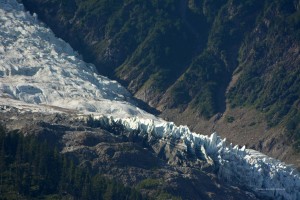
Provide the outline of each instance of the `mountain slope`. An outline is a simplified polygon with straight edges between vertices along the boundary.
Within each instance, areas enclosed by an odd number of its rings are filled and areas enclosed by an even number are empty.
[[[1,162],[0,169],[1,184],[0,182],[1,194],[1,199],[89,199],[106,199],[110,197],[118,199],[144,199],[137,191],[123,185],[114,181],[110,181],[99,174],[94,175],[89,171],[76,166],[68,154],[59,154],[58,150],[47,143],[47,140],[41,141],[34,136],[23,137],[22,133],[6,132],[1,126],[0,131],[0,144],[1,142],[0,156]]]
[[[80,119],[77,115],[63,114],[33,113],[19,113],[15,111],[6,112],[6,116],[0,114],[0,120],[6,122],[6,126],[10,129],[18,128],[20,133],[32,136],[33,135],[40,141],[46,140],[50,145],[55,147],[80,167],[88,170],[94,176],[99,177],[99,174],[107,178],[137,189],[145,196],[151,199],[234,199],[242,197],[245,199],[258,199],[250,192],[246,192],[237,187],[233,187],[219,179],[212,171],[213,166],[203,160],[196,159],[191,154],[187,160],[187,155],[181,154],[177,148],[168,143],[152,138],[152,142],[148,143],[148,138],[142,136],[138,130],[134,131],[127,130],[119,124],[106,124],[105,121],[109,119],[104,117],[102,123],[89,117],[87,121]],[[17,113],[19,118],[14,120]],[[113,195],[117,195],[115,190],[115,193],[113,189]],[[103,187],[98,194],[105,189]],[[104,199],[115,199],[107,197]],[[136,197],[132,199],[138,199],[138,195]]]
[[[135,107],[126,90],[117,83],[94,73],[93,67],[80,60],[69,46],[63,41],[54,37],[53,33],[36,19],[34,15],[24,12],[23,6],[13,0],[0,2],[1,23],[3,27],[0,32],[1,56],[5,62],[1,62],[0,112],[1,123],[5,124],[9,130],[18,131],[25,135],[32,134],[47,140],[58,147],[62,153],[70,153],[80,166],[90,168],[96,173],[100,170],[108,170],[106,175],[115,177],[128,185],[133,183],[137,186],[145,189],[154,188],[153,194],[157,194],[156,185],[167,187],[168,191],[185,199],[196,199],[200,197],[220,199],[233,199],[238,196],[247,199],[263,198],[267,197],[272,198],[298,199],[300,194],[298,189],[300,184],[299,174],[294,168],[260,153],[243,147],[229,145],[214,133],[209,137],[191,132],[187,126],[177,126],[171,122],[167,122]],[[172,185],[164,184],[157,180],[143,180],[140,184],[141,177],[146,177],[156,171],[154,178],[168,177],[167,182]],[[190,188],[193,188],[193,195],[188,197]],[[185,189],[183,193],[179,193],[179,188]],[[130,180],[131,174],[135,174],[134,178]],[[162,193],[165,198],[169,198],[167,194]],[[110,171],[111,167],[115,170]]]
[[[258,149],[259,141],[244,143],[242,139],[233,138],[220,128],[226,125],[226,117],[238,118],[238,109],[257,111],[265,116],[261,118],[266,125],[262,128],[253,125],[251,135],[271,128],[274,133],[273,140],[282,140],[277,137],[284,130],[285,140],[292,139],[290,144],[286,145],[295,147],[286,156],[280,158],[300,166],[300,161],[288,160],[289,155],[294,154],[299,145],[299,68],[300,64],[299,55],[299,2],[291,0],[282,1],[256,0],[241,1],[235,0],[225,0],[214,2],[205,0],[199,1],[178,1],[172,0],[143,2],[138,0],[124,1],[58,1],[22,0],[29,11],[34,12],[53,29],[55,33],[67,41],[84,56],[84,59],[95,64],[99,72],[120,80],[134,96],[144,101],[162,112],[162,116],[180,124],[185,123],[196,130],[203,132],[217,130],[232,141],[254,147]],[[262,135],[261,141],[268,147],[260,149],[278,158],[282,153],[267,151],[270,146],[264,139],[267,135]],[[248,124],[256,123],[255,115]],[[223,116],[225,122],[215,122]],[[243,128],[241,123],[235,123],[239,128]],[[237,135],[239,129],[232,129]],[[225,116],[229,112],[232,116]]]

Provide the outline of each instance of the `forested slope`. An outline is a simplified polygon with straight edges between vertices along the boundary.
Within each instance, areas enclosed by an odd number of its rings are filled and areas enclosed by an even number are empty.
[[[100,173],[94,174],[87,168],[81,168],[67,154],[60,154],[57,147],[50,146],[46,140],[42,141],[33,136],[24,137],[23,134],[6,131],[1,125],[0,130],[0,142],[1,146],[0,153],[0,187],[1,199],[146,199],[134,189],[125,186],[120,183],[104,178]]]

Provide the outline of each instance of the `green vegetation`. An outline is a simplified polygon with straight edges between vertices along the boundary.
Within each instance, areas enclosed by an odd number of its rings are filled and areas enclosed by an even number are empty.
[[[235,118],[232,116],[226,116],[226,120],[229,124],[230,123],[234,122]]]
[[[252,122],[248,125],[251,126],[255,126],[256,124],[256,122]]]
[[[300,113],[298,113],[294,110],[288,114],[288,116],[286,122],[285,122],[287,134],[292,138],[295,140],[294,145],[293,143],[295,149],[299,152],[300,152]]]
[[[300,17],[299,2],[288,0],[220,0],[216,1],[202,0],[197,1],[193,0],[184,1],[172,0],[151,1],[133,0],[88,0],[84,1],[78,0],[22,0],[28,9],[37,13],[58,35],[67,41],[82,54],[87,61],[95,63],[99,72],[119,80],[134,94],[141,94],[151,91],[149,97],[142,97],[154,106],[181,110],[178,112],[191,112],[195,115],[208,119],[217,113],[221,113],[225,110],[227,101],[233,107],[251,107],[264,113],[270,127],[282,124],[287,127],[287,131],[296,143],[300,143],[298,127],[289,128],[289,124],[293,123],[299,114],[300,90],[299,86],[300,62],[298,57],[299,53],[300,29]],[[239,79],[226,95],[225,93],[234,73],[239,73]]]
[[[163,186],[163,180],[159,179],[153,179],[149,178],[141,181],[136,187],[139,190],[147,189],[149,190],[153,189],[151,190],[156,189],[156,191],[159,187]],[[167,192],[162,190],[159,190],[154,197],[154,199],[161,200],[170,200],[168,199],[177,200],[181,200],[181,198],[179,197],[174,196]]]
[[[139,189],[150,189],[157,188],[160,184],[161,186],[162,180],[158,179],[152,179],[148,178],[150,179],[145,179],[138,184],[137,187]]]
[[[286,52],[294,48],[293,46],[299,46],[299,33],[300,29],[299,22],[299,9],[297,10],[290,1],[265,1],[264,9],[257,20],[257,27],[264,31],[264,35],[259,37],[256,32],[251,33],[240,48],[239,58],[240,62],[240,69],[241,75],[236,85],[229,92],[228,97],[231,107],[242,106],[247,106],[252,107],[264,113],[269,126],[273,127],[280,124],[284,125],[296,148],[300,149],[300,133],[298,125],[300,122],[299,116],[300,88],[300,65],[295,54]],[[275,16],[271,14],[275,12],[279,13]],[[256,36],[257,42],[253,41]]]
[[[143,199],[140,193],[133,189],[126,187],[118,182],[109,180],[103,177],[99,174],[94,175],[87,169],[83,169],[77,166],[67,155],[63,155],[58,152],[56,148],[51,147],[45,142],[38,141],[35,137],[31,136],[24,137],[23,135],[16,133],[7,133],[1,126],[0,131],[0,193],[1,199],[89,199]]]

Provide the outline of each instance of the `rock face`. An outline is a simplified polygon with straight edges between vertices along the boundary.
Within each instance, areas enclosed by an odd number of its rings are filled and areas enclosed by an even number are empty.
[[[215,173],[216,167],[212,160],[209,164],[202,153],[198,152],[197,154],[187,153],[182,141],[175,139],[171,140],[167,139],[163,140],[159,137],[153,134],[149,139],[145,131],[135,130],[130,130],[117,122],[113,122],[111,118],[104,118],[100,121],[94,120],[90,117],[83,118],[82,116],[67,114],[20,113],[17,109],[12,109],[0,115],[0,122],[6,124],[6,128],[10,130],[17,130],[24,134],[34,134],[41,140],[47,140],[49,144],[57,146],[61,153],[67,154],[75,160],[80,166],[89,168],[95,173],[99,172],[109,178],[115,179],[122,182],[127,185],[137,187],[146,195],[154,197],[163,191],[183,199],[235,199],[239,198],[248,199],[258,199],[252,192],[233,187],[219,179]],[[83,119],[90,119],[87,121]]]

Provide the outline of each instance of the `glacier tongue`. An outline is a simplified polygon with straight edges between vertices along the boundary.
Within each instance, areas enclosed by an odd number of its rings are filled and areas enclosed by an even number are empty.
[[[154,137],[164,140],[181,140],[180,152],[185,153],[201,151],[206,161],[215,165],[219,177],[237,186],[243,186],[261,196],[266,196],[276,199],[300,199],[300,175],[295,169],[256,151],[236,146],[226,145],[226,141],[214,133],[209,137],[191,132],[186,126],[177,126],[171,122],[166,122],[136,107],[132,102],[130,94],[117,82],[96,74],[94,66],[83,62],[67,43],[55,37],[52,32],[36,19],[36,15],[31,16],[28,12],[25,12],[23,6],[14,0],[0,0],[0,103],[2,111],[9,110],[9,106],[17,108],[25,112],[63,112],[80,113],[81,118],[86,119],[90,116],[104,124],[118,123],[129,130],[137,130],[150,140]]]
[[[211,162],[211,158],[215,164],[219,178],[220,178],[236,186],[242,186],[252,191],[261,197],[266,196],[275,199],[285,199],[296,200],[300,199],[300,175],[294,168],[283,163],[275,159],[269,157],[257,151],[245,148],[244,145],[241,149],[236,145],[233,149],[231,145],[227,146],[225,138],[222,140],[215,132],[209,136],[202,135],[191,132],[187,126],[177,126],[172,122],[157,121],[149,119],[141,119],[137,117],[129,118],[116,118],[96,115],[91,117],[84,116],[80,118],[86,120],[90,117],[94,120],[107,125],[117,124],[122,126],[126,129],[130,131],[138,130],[141,135],[146,135],[149,141],[153,137],[154,137],[164,140],[180,139],[184,144],[181,144],[183,153],[188,154],[187,150],[191,148],[190,152],[202,151],[205,154],[207,162]]]

